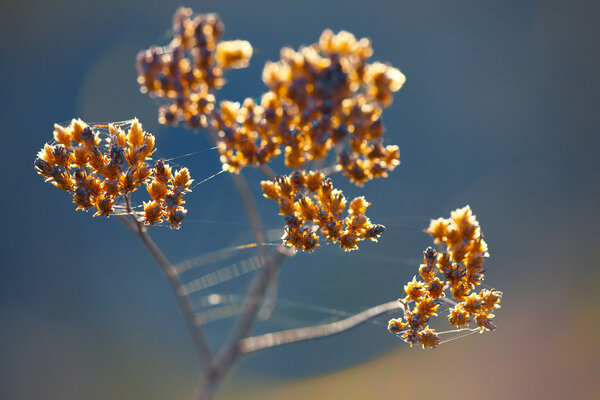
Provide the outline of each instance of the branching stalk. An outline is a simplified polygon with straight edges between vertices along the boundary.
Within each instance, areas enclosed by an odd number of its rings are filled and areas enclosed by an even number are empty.
[[[124,196],[128,215],[130,219],[123,216],[119,216],[119,220],[123,223],[138,236],[152,256],[168,281],[171,288],[175,295],[182,315],[185,321],[201,362],[204,369],[208,368],[212,361],[212,353],[203,332],[201,328],[197,326],[194,321],[194,313],[192,304],[188,296],[179,294],[178,290],[181,285],[181,281],[175,269],[147,233],[144,225],[137,218],[132,210],[129,195]]]
[[[204,389],[199,398],[205,400],[212,399],[220,384],[230,370],[243,354],[240,345],[241,341],[249,335],[256,319],[266,293],[273,280],[277,278],[281,263],[288,255],[285,248],[278,248],[278,251],[271,254],[257,276],[253,280],[244,300],[241,313],[236,322],[235,326],[229,339],[221,348],[214,359],[213,364],[206,376],[206,380]]]

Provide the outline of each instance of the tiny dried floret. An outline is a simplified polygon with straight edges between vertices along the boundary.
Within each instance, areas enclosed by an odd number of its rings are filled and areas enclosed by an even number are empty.
[[[418,333],[419,341],[422,345],[423,349],[430,347],[436,347],[440,344],[441,340],[435,332],[435,330],[428,327],[425,328]]]
[[[416,276],[403,287],[407,296],[399,300],[405,311],[405,317],[389,320],[388,330],[393,333],[404,332],[401,337],[411,345],[418,343],[424,348],[435,347],[442,342],[435,330],[426,326],[431,318],[437,315],[441,297],[445,295],[445,290],[449,289],[453,299],[447,299],[449,303],[454,303],[454,307],[450,309],[447,317],[449,324],[459,329],[467,328],[473,320],[482,332],[495,330],[492,311],[500,307],[502,293],[493,289],[481,289],[478,293],[473,291],[482,283],[484,272],[482,268],[483,260],[489,256],[478,221],[468,205],[452,212],[449,219],[440,218],[431,221],[427,232],[433,237],[436,244],[445,244],[445,250],[439,254],[430,246],[423,252],[423,263],[419,268],[419,275],[424,281],[417,280]]]
[[[191,181],[188,169],[184,167],[172,174],[171,167],[160,160],[151,166],[151,157],[155,150],[155,137],[149,133],[145,132],[137,119],[125,122],[105,125],[89,125],[79,119],[73,119],[68,126],[55,125],[54,130],[55,143],[45,145],[34,162],[34,169],[48,181],[57,187],[73,194],[73,202],[78,210],[97,209],[93,216],[103,216],[108,217],[118,212],[142,217],[146,224],[160,224],[164,215],[174,229],[179,227],[187,211],[183,207],[182,195],[190,190]],[[141,185],[145,187],[152,201],[142,203],[143,211],[139,212],[130,204],[130,197]]]
[[[398,333],[402,331],[405,327],[405,324],[403,323],[401,318],[399,319],[393,319],[389,320],[388,325],[388,331],[392,332],[393,333]]]
[[[251,45],[248,41],[242,40],[236,40],[232,41],[219,42],[216,49],[216,62],[224,68],[244,68],[248,66],[250,58],[252,57],[253,50]]]
[[[426,292],[423,282],[418,282],[414,276],[413,280],[405,285],[404,289],[407,295],[404,301],[408,301],[420,299]]]
[[[320,243],[318,233],[324,236],[327,241],[338,243],[343,250],[349,251],[358,249],[358,243],[366,239],[376,241],[386,229],[381,225],[374,225],[364,214],[369,204],[363,197],[356,198],[351,201],[347,217],[342,216],[346,205],[346,200],[342,192],[334,188],[330,179],[326,179],[322,173],[311,171],[297,171],[287,176],[279,176],[272,181],[262,181],[261,186],[264,197],[276,201],[279,206],[280,214],[286,217],[285,232],[282,239],[284,244],[297,250],[312,252]]]

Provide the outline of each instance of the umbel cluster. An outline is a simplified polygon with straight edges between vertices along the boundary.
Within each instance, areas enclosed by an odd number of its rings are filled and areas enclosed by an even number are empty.
[[[388,330],[399,335],[411,345],[419,343],[425,348],[437,346],[441,340],[437,333],[427,325],[431,317],[435,316],[440,304],[440,298],[445,296],[445,291],[449,290],[452,297],[449,302],[455,306],[449,310],[448,322],[459,329],[466,327],[474,320],[481,332],[495,330],[493,309],[500,308],[502,293],[493,289],[482,289],[477,293],[473,291],[483,282],[484,274],[482,267],[485,258],[489,257],[488,249],[476,217],[468,206],[452,211],[449,219],[440,218],[432,221],[427,231],[434,239],[435,244],[444,245],[444,250],[439,253],[431,247],[425,250],[423,263],[419,268],[419,275],[422,280],[417,280],[416,275],[404,288],[406,296],[399,300],[405,311],[404,318],[391,319],[388,324]]]
[[[179,228],[187,212],[182,197],[189,189],[192,182],[187,168],[172,172],[171,167],[160,160],[152,165],[151,155],[155,152],[155,138],[151,133],[145,132],[137,118],[126,124],[110,124],[102,126],[91,126],[78,119],[73,119],[68,126],[54,125],[54,143],[45,145],[39,153],[34,163],[34,169],[48,181],[58,188],[73,194],[73,202],[78,210],[88,211],[91,207],[96,210],[94,216],[109,216],[117,212],[135,214],[134,208],[131,204],[130,195],[141,186],[145,187],[151,200],[143,203],[143,212],[141,216],[146,224],[152,225],[166,221],[170,223],[171,228]]]

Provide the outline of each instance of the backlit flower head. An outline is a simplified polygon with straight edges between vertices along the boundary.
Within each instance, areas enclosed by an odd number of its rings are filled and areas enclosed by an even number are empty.
[[[297,171],[288,176],[279,176],[273,181],[261,181],[263,196],[277,202],[279,206],[280,214],[285,216],[286,222],[285,233],[282,239],[285,245],[296,249],[310,252],[320,245],[321,238],[319,233],[328,241],[339,244],[345,251],[358,250],[358,243],[366,239],[377,241],[386,228],[382,225],[372,224],[364,214],[370,204],[362,197],[355,198],[348,205],[348,212],[346,216],[342,215],[348,202],[341,191],[334,188],[330,179],[326,179],[322,173],[311,171]]]
[[[190,128],[207,127],[207,118],[215,107],[214,91],[225,85],[224,72],[228,69],[247,67],[253,51],[249,42],[241,40],[221,41],[224,31],[224,26],[217,14],[194,14],[190,8],[180,7],[173,16],[173,38],[168,45],[161,47],[154,46],[138,53],[137,59],[138,79],[142,92],[168,101],[159,111],[159,121],[164,124],[176,124],[184,121]]]
[[[78,210],[86,211],[91,208],[96,210],[94,216],[109,216],[116,213],[140,214],[146,224],[154,224],[162,222],[163,218],[170,222],[172,228],[178,228],[187,210],[181,206],[185,203],[181,198],[183,194],[190,191],[191,179],[186,167],[171,174],[171,168],[161,160],[151,165],[151,157],[155,150],[155,139],[152,134],[145,132],[137,119],[125,122],[103,125],[89,125],[79,119],[73,119],[69,125],[63,126],[56,124],[54,128],[54,141],[50,144],[46,144],[39,153],[34,163],[34,169],[48,181],[58,188],[73,193],[73,202]],[[144,186],[152,199],[151,203],[143,203],[143,211],[136,211],[132,205],[129,211],[123,203],[129,202],[131,193],[136,191],[140,186]]]
[[[423,280],[417,280],[416,276],[404,286],[405,297],[399,300],[406,311],[404,321],[400,318],[389,320],[388,331],[400,335],[410,345],[420,343],[423,348],[434,347],[440,344],[441,340],[435,330],[426,326],[431,318],[437,315],[441,297],[445,297],[445,291],[448,290],[453,298],[446,301],[455,305],[450,309],[447,317],[449,324],[459,329],[468,328],[471,322],[475,322],[481,332],[495,330],[492,311],[500,307],[502,293],[493,289],[482,289],[478,292],[474,291],[482,282],[484,275],[482,267],[483,262],[489,255],[478,221],[468,205],[452,212],[450,219],[431,220],[429,227],[426,231],[433,237],[436,244],[444,245],[443,252],[438,252],[429,246],[424,252],[423,264],[419,266],[419,275]]]
[[[269,89],[258,102],[248,97],[243,103],[222,102],[213,114],[213,127],[219,131],[221,159],[226,170],[237,172],[247,165],[261,165],[282,152],[285,156],[285,162],[288,167],[298,168],[311,161],[325,157],[335,145],[340,149],[337,165],[351,181],[359,185],[373,178],[384,177],[399,164],[399,150],[397,146],[383,145],[383,134],[382,109],[392,103],[392,93],[400,89],[405,79],[400,71],[386,64],[378,63],[369,64],[368,60],[372,53],[370,41],[365,38],[358,40],[351,33],[343,31],[336,34],[326,29],[317,43],[296,50],[286,47],[281,50],[281,59],[276,62],[268,62],[263,69],[263,81]]]
[[[194,14],[190,8],[179,8],[173,19],[173,38],[167,46],[150,48],[138,54],[137,64],[141,91],[168,101],[159,111],[159,121],[164,124],[184,122],[191,128],[204,127],[218,132],[218,146],[224,171],[236,173],[246,166],[258,166],[283,153],[287,167],[301,168],[311,161],[323,158],[335,147],[339,150],[336,165],[353,183],[360,185],[374,178],[384,177],[399,164],[399,146],[383,144],[384,126],[381,112],[392,103],[393,94],[403,86],[406,78],[398,69],[382,62],[369,62],[373,52],[370,40],[365,38],[358,39],[350,32],[325,30],[317,42],[297,49],[282,48],[279,61],[266,63],[261,77],[268,89],[260,98],[249,97],[241,102],[216,101],[215,94],[224,84],[224,69],[246,67],[252,55],[252,46],[244,40],[221,41],[224,29],[222,22],[216,14]]]

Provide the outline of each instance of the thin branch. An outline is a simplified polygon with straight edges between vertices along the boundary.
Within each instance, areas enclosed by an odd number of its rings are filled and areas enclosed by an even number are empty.
[[[262,305],[259,311],[258,315],[259,319],[264,320],[270,319],[277,305],[277,299],[279,288],[278,281],[279,269],[277,273],[277,276],[272,279],[270,284],[266,291],[265,297]]]
[[[142,242],[153,257],[169,283],[171,288],[175,295],[182,315],[185,321],[193,341],[202,364],[203,368],[207,369],[212,361],[212,353],[201,328],[195,325],[193,306],[188,296],[180,295],[178,291],[182,283],[176,270],[171,264],[147,233],[144,225],[136,217],[132,210],[130,202],[129,195],[124,195],[125,201],[130,220],[123,216],[119,216],[119,220],[125,224],[127,228],[135,232]]]
[[[241,174],[230,173],[229,175],[233,181],[235,187],[241,200],[251,227],[252,233],[257,243],[265,243],[265,237],[262,222],[259,212],[251,192],[245,179]],[[209,127],[206,130],[212,142],[216,145],[218,145],[218,134],[214,129]],[[266,250],[261,247],[256,250],[260,256],[264,256],[266,254]]]
[[[281,262],[289,255],[287,249],[283,248],[278,248],[278,250],[267,257],[266,263],[252,282],[244,300],[241,313],[236,322],[236,324],[229,339],[221,348],[214,359],[212,367],[207,374],[204,390],[200,395],[200,399],[212,399],[221,382],[233,366],[243,354],[240,345],[242,339],[246,338],[250,333],[262,304],[265,294],[273,280],[277,278]]]
[[[444,296],[438,298],[440,302],[441,301],[444,302],[451,306],[455,307],[459,304],[454,301]]]
[[[239,195],[246,213],[254,238],[257,243],[265,243],[265,237],[259,212],[251,192],[245,179],[241,174],[229,174]],[[260,256],[264,256],[266,252],[265,246],[258,246],[257,251]]]
[[[211,400],[223,379],[238,360],[242,354],[239,350],[239,342],[249,334],[260,310],[267,292],[273,289],[274,282],[277,278],[282,261],[289,255],[287,249],[282,248],[266,257],[266,248],[260,245],[256,252],[265,259],[265,264],[253,280],[245,297],[241,312],[236,321],[235,326],[229,339],[219,350],[209,370],[206,371],[204,387],[200,390],[199,399]],[[252,229],[253,235],[257,243],[265,243],[265,238],[262,222],[259,212],[251,192],[244,177],[240,174],[229,174],[239,195]],[[277,175],[270,167],[260,168],[264,175],[272,179]],[[208,133],[212,141],[217,145],[219,136],[215,130],[208,128]]]
[[[125,227],[133,233],[137,235],[139,231],[139,229],[137,225],[127,216],[123,215],[116,215],[117,219],[122,223],[126,226]]]
[[[246,354],[262,350],[281,345],[314,339],[337,334],[347,331],[383,314],[397,310],[404,310],[404,306],[396,300],[375,306],[342,320],[331,323],[303,328],[292,329],[250,337],[241,340],[239,347],[239,351]]]
[[[230,175],[245,210],[254,238],[257,243],[266,243],[262,220],[257,205],[245,179],[241,173],[237,174],[231,173]],[[272,279],[268,289],[263,296],[268,297],[261,312],[261,317],[266,320],[272,313],[275,307],[275,299],[277,295],[277,285],[276,278]],[[273,179],[278,175],[267,164],[261,164],[258,169],[269,179]],[[206,129],[213,143],[218,144],[218,135],[213,128]],[[257,250],[258,257],[266,258],[266,248],[260,246]],[[261,304],[263,303],[261,298]]]
[[[319,171],[325,175],[323,176],[329,176],[335,173],[342,171],[342,168],[338,165],[334,165],[332,166],[320,169]]]
[[[271,180],[272,180],[278,176],[278,175],[271,167],[266,164],[261,164],[258,168],[263,174],[265,177]]]

